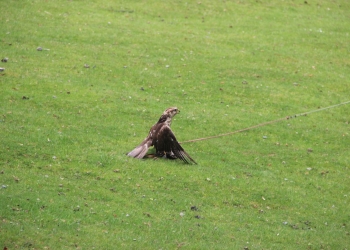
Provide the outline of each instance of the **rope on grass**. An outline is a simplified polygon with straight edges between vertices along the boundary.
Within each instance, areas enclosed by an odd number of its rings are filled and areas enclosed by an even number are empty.
[[[350,103],[350,101],[346,101],[341,103],[323,108],[321,108],[314,110],[298,114],[275,120],[259,124],[249,127],[231,132],[226,133],[212,136],[195,139],[190,140],[181,142],[179,143],[182,144],[187,143],[200,141],[212,139],[235,134],[254,129],[260,127],[279,122],[285,120],[287,120],[301,116],[306,116],[309,114],[322,111],[333,108]]]

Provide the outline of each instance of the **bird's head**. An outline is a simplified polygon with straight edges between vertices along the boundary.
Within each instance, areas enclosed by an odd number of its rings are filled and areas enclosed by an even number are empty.
[[[167,109],[166,109],[163,114],[164,115],[166,115],[170,117],[171,118],[175,116],[176,114],[180,113],[180,110],[176,107],[171,107]]]
[[[167,109],[163,112],[163,113],[158,122],[159,123],[161,123],[166,122],[170,127],[172,119],[175,115],[179,113],[181,111],[176,107],[171,107]]]

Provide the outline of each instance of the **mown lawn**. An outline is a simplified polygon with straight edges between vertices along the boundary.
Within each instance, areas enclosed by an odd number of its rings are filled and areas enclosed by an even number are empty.
[[[265,1],[76,1],[9,0],[1,2],[0,31],[0,57],[9,59],[0,66],[0,128],[0,248],[9,249],[306,249],[348,249],[350,244],[349,180],[350,106],[346,104],[325,110],[320,109],[349,101],[350,45],[350,4],[347,0]],[[231,132],[292,115],[315,110],[319,111],[224,137],[182,144],[199,165],[186,165],[180,161],[158,160],[135,160],[124,155],[142,141],[164,110],[175,105],[182,111],[175,118],[171,127],[180,142]]]

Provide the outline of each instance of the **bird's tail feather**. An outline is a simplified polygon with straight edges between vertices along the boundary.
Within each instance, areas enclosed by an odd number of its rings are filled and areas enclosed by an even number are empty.
[[[138,146],[126,155],[136,158],[141,159],[146,155],[146,154],[149,148],[148,144],[141,144]]]

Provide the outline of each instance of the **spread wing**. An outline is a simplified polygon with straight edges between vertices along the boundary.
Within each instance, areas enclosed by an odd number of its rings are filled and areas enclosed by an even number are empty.
[[[158,152],[165,152],[171,154],[171,153],[186,163],[190,164],[192,163],[197,164],[181,146],[178,142],[174,134],[171,129],[168,125],[163,125],[159,130],[156,137],[153,142]]]

